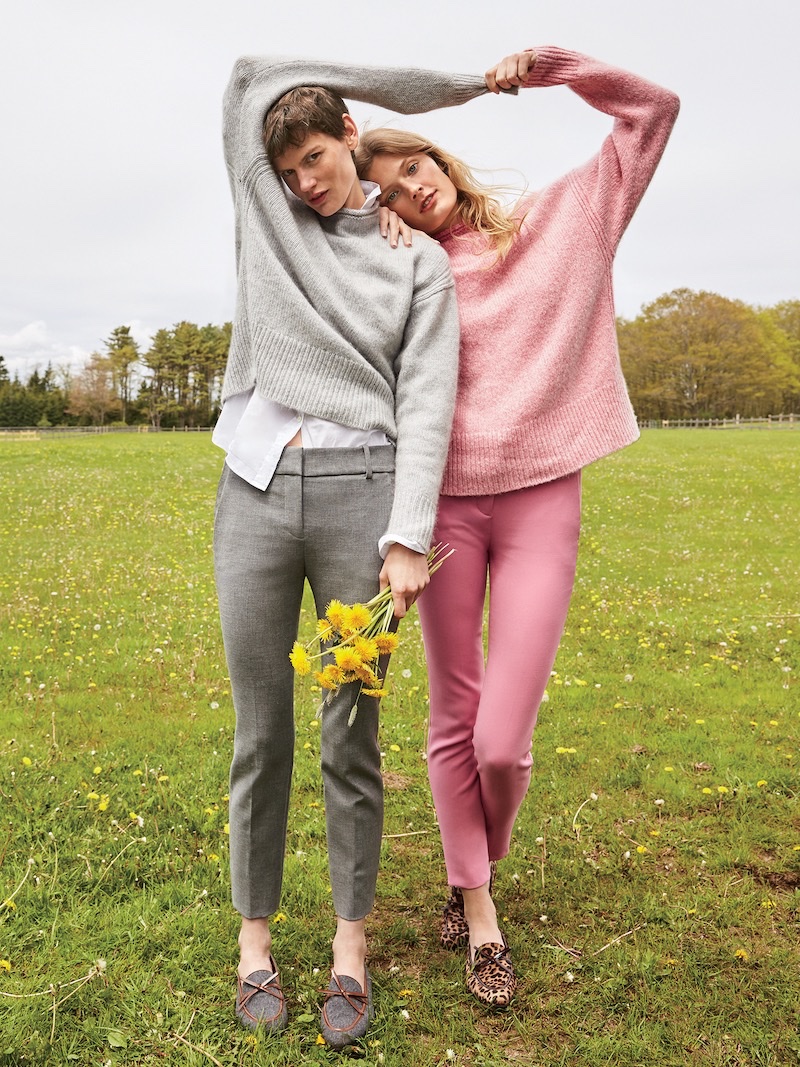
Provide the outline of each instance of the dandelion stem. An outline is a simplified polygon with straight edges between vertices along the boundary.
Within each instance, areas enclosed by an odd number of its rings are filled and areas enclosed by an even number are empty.
[[[614,939],[595,952],[591,953],[591,956],[595,956],[600,954],[610,947],[618,943],[624,939],[647,926],[646,922],[635,927]]]
[[[205,1049],[200,1046],[194,1044],[181,1035],[175,1034],[173,1038],[173,1043],[181,1042],[192,1050],[205,1056],[218,1067],[223,1067],[223,1064]]]
[[[99,884],[105,877],[110,869],[129,847],[136,843],[144,843],[147,838],[139,837],[131,839],[108,864],[101,873],[97,880]]]
[[[0,903],[4,903],[7,906],[16,896],[20,891],[30,874],[30,872],[34,863],[33,857],[29,857],[25,873],[21,880],[11,894]]]
[[[426,835],[432,832],[431,830],[422,830],[418,831],[414,831],[399,833],[382,835],[382,839],[386,840],[393,839],[403,838],[411,836]]]

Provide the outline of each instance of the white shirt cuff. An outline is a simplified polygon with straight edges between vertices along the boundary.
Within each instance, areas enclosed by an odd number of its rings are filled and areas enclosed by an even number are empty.
[[[391,533],[386,533],[379,541],[378,545],[381,558],[385,559],[389,549],[393,544],[398,543],[411,550],[427,556],[427,550],[419,543]]]

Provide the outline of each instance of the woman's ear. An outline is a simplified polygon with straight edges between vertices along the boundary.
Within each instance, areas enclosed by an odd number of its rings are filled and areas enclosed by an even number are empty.
[[[348,148],[351,152],[358,146],[359,137],[358,128],[349,113],[345,113],[342,117],[343,124],[345,132],[344,141]]]

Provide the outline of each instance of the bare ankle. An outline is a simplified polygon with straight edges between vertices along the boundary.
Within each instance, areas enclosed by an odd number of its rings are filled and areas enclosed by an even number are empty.
[[[242,916],[242,923],[238,939],[240,951],[239,973],[242,977],[246,977],[254,971],[270,968],[272,964],[271,943],[271,935],[268,920],[264,918],[249,919]]]

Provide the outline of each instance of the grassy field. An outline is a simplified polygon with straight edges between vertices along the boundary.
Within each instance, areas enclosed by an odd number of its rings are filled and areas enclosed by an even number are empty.
[[[377,1013],[359,1059],[399,1067],[549,1065],[795,1065],[799,1063],[800,705],[798,698],[800,434],[792,431],[648,431],[638,445],[587,470],[579,575],[567,628],[535,739],[533,784],[517,825],[511,855],[500,864],[496,895],[523,982],[512,1010],[489,1015],[464,993],[462,958],[438,949],[437,916],[445,890],[440,848],[425,773],[426,680],[417,621],[405,622],[381,716],[387,795],[386,842],[370,936]],[[318,1042],[318,992],[326,983],[333,921],[327,879],[314,692],[298,690],[295,788],[282,912],[274,920],[275,950],[290,1000],[290,1029],[277,1039],[238,1030],[232,1014],[237,921],[228,902],[226,789],[234,720],[220,638],[211,564],[211,520],[220,456],[205,434],[163,434],[0,442],[2,597],[0,620],[0,1064],[296,1065],[334,1063],[338,1055]]]

